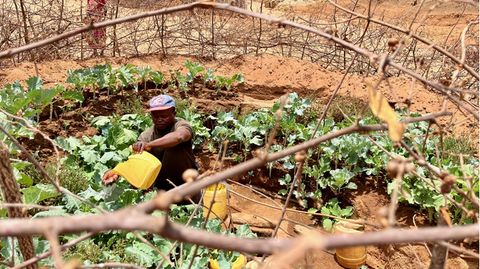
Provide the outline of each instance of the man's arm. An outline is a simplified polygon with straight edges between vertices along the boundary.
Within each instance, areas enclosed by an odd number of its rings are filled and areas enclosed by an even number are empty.
[[[188,141],[192,139],[192,132],[186,127],[182,126],[172,132],[167,134],[162,137],[147,143],[145,146],[146,151],[147,150],[154,147],[167,148],[173,147],[181,143]]]

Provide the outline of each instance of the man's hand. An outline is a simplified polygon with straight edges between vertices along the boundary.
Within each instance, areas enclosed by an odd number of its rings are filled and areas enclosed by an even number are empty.
[[[141,142],[137,142],[132,145],[132,148],[135,153],[141,153],[145,150],[150,150],[151,148],[148,144],[148,143],[140,141]]]
[[[115,174],[112,170],[109,170],[103,175],[102,180],[105,185],[107,185],[114,182],[115,181],[119,178],[119,175]]]

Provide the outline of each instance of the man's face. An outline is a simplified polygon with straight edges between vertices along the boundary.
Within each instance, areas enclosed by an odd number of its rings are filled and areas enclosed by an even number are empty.
[[[151,111],[151,116],[154,124],[156,128],[160,129],[164,129],[171,125],[175,120],[175,114],[176,116],[175,108],[170,108],[165,110]]]

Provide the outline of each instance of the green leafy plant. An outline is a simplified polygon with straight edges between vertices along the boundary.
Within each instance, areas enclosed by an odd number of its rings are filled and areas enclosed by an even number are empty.
[[[321,209],[321,213],[324,214],[330,215],[341,218],[348,218],[352,216],[353,214],[353,209],[350,205],[342,209],[337,198],[331,198]],[[328,231],[331,231],[335,222],[335,219],[327,217],[323,217],[322,224],[324,229]],[[309,211],[313,213],[314,210]]]
[[[155,85],[155,86],[157,90],[158,86],[163,84],[164,82],[165,77],[164,76],[160,71],[152,71],[150,75],[152,80]]]
[[[236,84],[240,84],[244,82],[244,79],[242,74],[235,74],[230,77],[219,76],[215,76],[214,82],[215,80],[215,86],[217,90],[231,90],[232,87]]]
[[[0,91],[0,108],[12,114],[20,114],[27,118],[34,119],[39,123],[40,115],[46,107],[50,106],[50,118],[52,118],[53,104],[56,100],[79,102],[83,102],[83,95],[75,91],[69,91],[60,85],[55,85],[54,87],[45,89],[43,86],[43,81],[37,77],[31,77],[25,81],[27,88],[25,89],[18,81],[12,84],[6,85],[3,90]]]
[[[181,72],[177,70],[173,72],[171,72],[171,76],[172,80],[171,79],[170,85],[171,87],[179,89],[181,93],[185,95],[188,91],[188,80],[186,76],[180,73]]]
[[[68,159],[77,163],[84,167],[88,173],[93,173],[93,176],[99,180],[101,174],[103,174],[107,169],[120,161],[125,160],[130,154],[129,146],[135,142],[141,132],[151,125],[151,120],[148,116],[144,116],[133,114],[126,114],[122,116],[100,116],[92,119],[92,124],[100,131],[100,135],[96,135],[92,137],[85,136],[81,139],[70,137],[66,139],[60,138],[57,139],[60,146],[69,153]]]
[[[205,69],[201,64],[187,60],[184,64],[185,67],[188,71],[186,77],[186,81],[191,84],[191,89],[193,92],[194,88],[194,79],[198,76],[202,74],[205,70]]]
[[[146,90],[147,81],[151,79],[152,79],[152,75],[153,71],[151,67],[149,66],[144,66],[146,67],[141,67],[137,68],[137,74],[139,83],[143,85],[143,90]]]
[[[203,125],[203,119],[202,115],[196,112],[194,107],[186,107],[178,111],[177,114],[180,118],[187,120],[190,124],[193,130],[194,134],[193,142],[194,148],[200,147],[206,140],[210,138],[209,129]]]

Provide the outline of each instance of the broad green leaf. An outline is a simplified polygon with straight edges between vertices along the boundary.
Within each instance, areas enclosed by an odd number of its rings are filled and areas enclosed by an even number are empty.
[[[25,174],[20,172],[19,175],[19,177],[16,177],[17,183],[21,184],[21,185],[29,187],[33,185],[33,179],[29,176]]]
[[[37,204],[47,199],[56,197],[60,195],[52,184],[39,184],[20,190],[23,194],[23,199],[24,203],[29,204]]]
[[[169,241],[159,236],[155,235],[153,237],[153,242],[154,244],[162,253],[167,254],[169,253],[170,249],[172,246],[172,242]]]
[[[257,135],[255,136],[250,140],[250,144],[253,144],[259,146],[263,145],[263,140]]]
[[[328,206],[323,206],[321,209],[321,213],[324,214],[328,215],[332,215],[332,213],[329,208],[326,207]]]
[[[63,99],[72,101],[83,102],[84,100],[83,92],[78,91],[66,90],[68,91],[64,91],[62,95]]]
[[[106,164],[108,161],[112,161],[117,162],[122,160],[121,156],[115,152],[105,152],[102,157],[101,157],[99,161],[102,163]]]
[[[357,185],[353,182],[349,182],[346,186],[345,188],[355,190],[357,189]]]
[[[256,234],[252,232],[250,228],[247,224],[242,224],[244,225],[239,225],[236,229],[236,236],[244,238],[256,238],[257,236]]]
[[[63,198],[64,203],[65,201],[65,206],[64,206],[68,211],[73,212],[81,208],[82,202],[75,198],[69,195],[65,195]]]
[[[135,204],[138,200],[141,194],[139,190],[129,189],[125,189],[120,196],[118,200],[119,203],[123,206],[127,206]]]
[[[225,256],[223,252],[221,252],[220,255],[218,255],[217,259],[216,259],[219,265],[220,269],[229,269],[231,268],[231,264],[230,262]]]
[[[285,189],[283,189],[279,191],[278,194],[282,196],[285,196],[287,194],[287,190]]]
[[[65,139],[61,137],[57,137],[56,141],[59,146],[63,149],[70,153],[71,153],[81,147],[82,144],[80,140],[74,137],[69,137],[66,139]]]
[[[27,86],[29,91],[41,89],[43,84],[43,81],[38,77],[35,76],[28,78],[26,81]]]
[[[164,76],[161,72],[157,71],[153,71],[151,74],[151,78],[152,80],[157,86],[162,84],[164,80]]]
[[[78,194],[82,197],[88,199],[92,199],[96,201],[99,201],[103,199],[103,194],[100,192],[98,192],[91,188],[91,186],[88,186],[90,187],[86,190]]]
[[[92,119],[92,123],[95,127],[99,127],[100,128],[112,123],[109,117],[105,116],[98,116]]]
[[[153,264],[161,259],[161,257],[153,252],[153,250],[147,245],[143,243],[139,242],[135,242],[133,245],[126,248],[125,249],[126,254],[136,258],[139,263],[139,265],[146,267],[151,267]]]
[[[318,211],[318,209],[316,208],[310,208],[310,210],[309,208],[307,212],[313,214],[313,213],[317,213]]]
[[[211,232],[218,233],[222,232],[221,231],[221,221],[217,219],[210,219],[212,220],[208,220],[206,227],[207,230]]]
[[[333,226],[333,221],[330,219],[329,218],[325,218],[322,222],[323,228],[327,231],[331,231]]]
[[[85,149],[87,150],[82,150],[80,151],[80,155],[87,164],[94,164],[98,161],[99,157],[99,153],[97,151],[89,149]]]
[[[32,218],[50,217],[61,216],[69,216],[65,210],[66,209],[60,208],[53,209],[45,211],[42,211],[34,215]]]
[[[136,141],[138,135],[137,134],[135,131],[133,131],[126,129],[122,129],[122,130],[116,138],[117,138],[117,145],[129,145]]]

